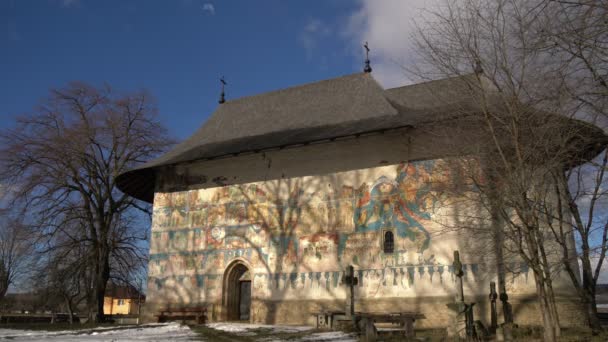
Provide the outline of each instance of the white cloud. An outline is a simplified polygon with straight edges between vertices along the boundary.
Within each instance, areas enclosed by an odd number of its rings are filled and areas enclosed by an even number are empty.
[[[399,86],[409,82],[403,67],[412,65],[414,58],[411,39],[411,35],[415,32],[415,20],[421,18],[424,14],[424,9],[430,9],[437,4],[439,0],[360,0],[360,6],[358,10],[350,15],[348,22],[344,31],[345,35],[351,42],[356,56],[361,56],[361,64],[363,64],[364,56],[363,43],[367,41],[371,50],[370,57],[374,77],[386,87]]]
[[[306,52],[308,58],[311,58],[318,45],[320,40],[328,36],[332,33],[332,30],[319,19],[310,19],[305,26],[299,37],[299,42],[304,48]]]
[[[310,33],[317,33],[325,35],[329,34],[332,31],[326,26],[325,26],[323,22],[318,19],[310,19],[306,26],[305,25],[304,31]]]
[[[206,12],[211,15],[215,15],[215,8],[213,4],[211,3],[206,3],[202,4],[202,9],[205,13]]]

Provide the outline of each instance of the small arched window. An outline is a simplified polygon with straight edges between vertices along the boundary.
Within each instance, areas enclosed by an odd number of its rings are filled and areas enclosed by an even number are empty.
[[[394,251],[394,236],[392,231],[386,231],[384,234],[384,243],[383,245],[384,253],[393,253]]]

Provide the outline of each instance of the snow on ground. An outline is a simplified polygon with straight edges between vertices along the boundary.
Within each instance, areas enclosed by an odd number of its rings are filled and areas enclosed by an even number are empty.
[[[72,342],[78,341],[89,342],[127,342],[150,341],[205,341],[205,337],[194,332],[187,326],[176,323],[167,323],[165,324],[149,324],[138,326],[127,326],[105,327],[90,329],[58,331],[43,331],[8,329],[0,329],[0,340],[21,341],[42,341],[55,342],[59,341]],[[352,342],[357,341],[356,336],[337,331],[323,332],[314,331],[312,327],[306,326],[291,326],[269,325],[238,323],[212,323],[205,326],[239,336],[247,336],[259,342],[281,342],[281,334],[298,334],[298,338],[292,337],[291,342],[309,342],[316,341],[339,342]]]
[[[331,331],[329,332],[325,332],[315,333],[296,339],[290,338],[289,341],[292,342],[312,342],[316,341],[331,342],[355,342],[359,340],[353,335],[346,334],[342,332],[336,331]],[[262,342],[282,342],[283,340],[276,338],[270,337],[260,339],[256,341]]]
[[[261,329],[268,329],[272,333],[287,333],[302,332],[314,329],[309,326],[288,326],[255,324],[243,323],[232,323],[222,322],[220,323],[211,323],[206,325],[207,327],[222,331],[234,333],[238,335],[255,335],[250,330]]]
[[[111,327],[71,331],[40,331],[8,329],[0,329],[0,340],[21,341],[63,341],[70,342],[75,341],[106,342],[157,341],[201,341],[200,336],[193,332],[186,326],[181,325],[177,323],[170,323],[168,324],[151,324],[139,326],[130,326],[115,328]]]
[[[354,342],[358,339],[353,335],[338,331],[320,332],[312,332],[313,328],[309,326],[264,325],[258,324],[236,323],[211,323],[206,325],[207,327],[226,332],[232,333],[236,335],[252,337],[256,336],[256,330],[264,329],[264,335],[269,335],[287,333],[301,333],[310,332],[310,333],[298,339],[290,339],[290,341],[297,342],[322,341],[333,342]],[[279,342],[283,341],[277,337],[270,336],[257,340],[261,342]]]
[[[324,332],[312,334],[308,336],[303,337],[301,341],[321,341],[342,342],[354,342],[359,340],[353,335],[338,331],[332,331],[330,332]]]

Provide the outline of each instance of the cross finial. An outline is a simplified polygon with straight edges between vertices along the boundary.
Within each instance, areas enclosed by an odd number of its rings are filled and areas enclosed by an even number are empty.
[[[225,85],[227,84],[224,78],[224,76],[223,75],[220,79],[221,85],[221,91],[220,98],[218,102],[221,104],[225,103]]]
[[[365,63],[364,72],[369,73],[373,70],[372,69],[370,65],[369,54],[370,49],[369,49],[367,40],[364,45],[364,47],[366,51],[366,58]]]

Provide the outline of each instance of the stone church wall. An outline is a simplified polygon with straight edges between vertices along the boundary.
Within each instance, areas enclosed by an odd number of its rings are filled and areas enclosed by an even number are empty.
[[[221,319],[224,271],[236,260],[248,265],[252,281],[252,322],[310,324],[314,319],[310,313],[323,308],[343,309],[346,292],[342,280],[347,265],[353,265],[360,284],[356,286],[357,310],[378,311],[421,311],[428,317],[418,326],[446,326],[450,314],[445,304],[454,300],[456,281],[451,263],[453,250],[460,250],[465,272],[465,295],[469,298],[479,298],[478,317],[488,316],[487,296],[490,281],[496,281],[494,244],[482,234],[472,236],[449,228],[465,225],[483,227],[473,214],[482,212],[465,198],[447,197],[447,189],[461,183],[445,158],[400,163],[389,151],[380,150],[373,157],[379,159],[375,166],[341,171],[335,160],[328,166],[316,161],[320,171],[337,170],[313,176],[298,176],[298,171],[279,167],[287,176],[224,186],[194,186],[184,190],[174,191],[161,184],[155,195],[149,268],[147,313],[152,313],[157,306],[203,304],[208,306],[210,319]],[[515,303],[527,303],[534,294],[534,280],[525,263],[514,260],[507,267],[517,272],[507,275],[508,290]],[[514,305],[516,318],[528,321],[539,316],[532,304]],[[384,253],[384,236],[389,231],[394,235],[394,251]],[[347,150],[341,150],[344,165],[353,162]],[[465,183],[466,191],[474,191],[473,186]],[[406,145],[399,153],[413,150]],[[267,172],[278,172],[270,164]],[[293,163],[308,169],[312,165]],[[249,172],[260,173],[253,166]],[[248,179],[246,174],[237,181]],[[241,166],[247,169],[245,160]]]

